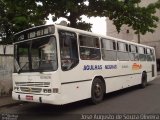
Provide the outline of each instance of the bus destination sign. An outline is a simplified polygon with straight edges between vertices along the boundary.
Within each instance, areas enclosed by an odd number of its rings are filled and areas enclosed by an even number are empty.
[[[32,39],[38,37],[40,37],[51,34],[54,34],[55,30],[54,26],[52,25],[53,26],[49,25],[51,26],[44,26],[31,29],[27,30],[24,31],[20,33],[15,35],[15,42],[23,41],[28,39]]]

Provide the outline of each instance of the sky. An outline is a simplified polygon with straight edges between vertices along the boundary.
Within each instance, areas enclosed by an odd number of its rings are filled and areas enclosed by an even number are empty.
[[[82,17],[82,21],[88,22],[92,24],[93,24],[92,27],[92,29],[91,29],[93,33],[101,34],[102,35],[106,35],[106,18],[104,17],[99,18],[101,17],[93,17],[87,18],[87,17],[83,15]],[[47,21],[46,25],[47,24],[53,24],[54,23],[57,24],[61,22],[62,20],[67,21],[67,19],[63,18],[58,19],[56,22],[53,22],[52,19],[51,15],[50,14],[48,18],[50,19],[45,21]]]

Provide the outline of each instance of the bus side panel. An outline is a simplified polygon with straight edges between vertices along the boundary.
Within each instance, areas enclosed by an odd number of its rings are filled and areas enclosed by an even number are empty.
[[[83,82],[73,83],[63,84],[62,87],[62,99],[64,102],[64,104],[73,102],[89,98],[91,97],[91,91],[90,93],[91,89],[90,85],[91,87],[91,82],[89,81],[85,82]]]
[[[137,69],[138,70],[133,70],[132,67],[135,62],[129,61],[117,61],[115,62],[108,62],[111,64],[117,64],[117,69],[115,70],[107,70],[107,74],[105,74],[103,75],[105,79],[106,85],[106,93],[112,92],[118,90],[129,87],[140,84],[141,82],[141,70]],[[136,63],[139,64],[139,62]]]
[[[70,70],[66,71],[61,71],[60,75],[61,85],[61,93],[63,97],[62,97],[65,102],[63,103],[68,103],[77,101],[89,98],[91,97],[91,87],[93,74],[91,73],[94,71],[84,70],[84,65],[88,63],[81,61],[80,62],[75,68],[74,68]]]
[[[117,77],[113,78],[105,79],[106,83],[106,93],[112,92],[118,90],[125,88],[126,86],[125,87],[126,81],[126,77]]]

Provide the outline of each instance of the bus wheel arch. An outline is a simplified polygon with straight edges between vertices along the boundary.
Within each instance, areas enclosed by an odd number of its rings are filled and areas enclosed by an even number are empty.
[[[103,99],[104,95],[106,91],[106,87],[105,82],[102,76],[97,76],[93,79],[91,87],[91,101],[93,104],[97,104],[101,102]]]
[[[142,72],[141,83],[141,88],[145,88],[147,85],[147,72],[145,71]]]

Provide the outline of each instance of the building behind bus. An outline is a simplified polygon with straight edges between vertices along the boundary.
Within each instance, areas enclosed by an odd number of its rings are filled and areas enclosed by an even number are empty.
[[[121,30],[120,33],[118,33],[115,26],[114,26],[112,21],[107,18],[106,23],[107,23],[106,28],[107,26],[107,30],[106,35],[122,39],[135,42],[138,42],[138,35],[134,33],[134,30],[132,28],[125,25],[123,25]],[[160,31],[160,22],[158,22],[157,25],[158,26],[155,30],[154,33],[148,33],[144,35],[140,35],[140,43],[146,45],[150,46],[155,48],[157,61],[157,70],[160,71],[160,33],[159,35]],[[154,3],[158,1],[159,0],[141,0],[141,4],[140,2],[139,6],[146,6],[150,4],[150,3]],[[159,10],[157,10],[156,14],[160,19],[160,8]]]

